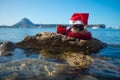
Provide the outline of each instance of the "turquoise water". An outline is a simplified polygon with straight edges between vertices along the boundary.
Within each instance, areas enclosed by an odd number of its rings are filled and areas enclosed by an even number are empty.
[[[120,78],[120,30],[114,29],[88,29],[92,34],[94,38],[96,38],[108,44],[108,46],[103,49],[99,50],[101,51],[97,53],[99,54],[92,55],[96,58],[96,61],[93,63],[91,65],[89,69],[86,73],[86,75],[90,75],[93,76],[99,80],[119,80]],[[56,28],[0,28],[0,42],[7,41],[18,42],[24,39],[25,36],[29,36],[34,35],[41,32],[55,32],[56,30]],[[24,52],[23,50],[19,49],[15,49],[14,54],[13,56],[9,56],[7,57],[1,56],[0,59],[0,63],[7,62],[12,60],[28,58],[38,58],[41,56],[39,55],[38,55],[34,52]]]

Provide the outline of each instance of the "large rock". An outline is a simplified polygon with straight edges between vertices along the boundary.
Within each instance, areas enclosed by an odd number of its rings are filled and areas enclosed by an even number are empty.
[[[40,54],[41,52],[44,53],[54,53],[59,54],[57,53],[72,52],[80,52],[84,54],[89,54],[98,52],[100,49],[106,46],[106,44],[97,39],[93,38],[90,40],[85,40],[71,39],[67,39],[66,36],[60,35],[55,33],[49,32],[43,32],[38,34],[37,34],[34,36],[29,36],[25,37],[23,41],[16,43],[18,45],[16,46],[21,48],[28,49],[32,49],[37,50]]]
[[[6,42],[1,42],[0,45],[0,56],[7,55],[11,55],[12,54],[12,50],[13,52],[14,50],[16,47],[16,45],[12,42],[8,41]]]
[[[41,54],[43,56],[49,58],[53,58],[57,60],[58,61],[66,61],[70,65],[74,67],[78,67],[79,69],[88,68],[90,63],[95,60],[89,55],[91,54],[97,52],[102,48],[106,46],[106,44],[101,42],[101,41],[94,38],[93,38],[90,40],[80,40],[76,39],[66,38],[66,36],[50,32],[44,32],[37,34],[33,36],[29,36],[25,37],[23,41],[16,43],[17,47],[29,50],[34,50]],[[88,55],[86,55],[87,53]]]
[[[94,38],[93,38],[90,40],[80,40],[76,39],[66,38],[66,36],[50,32],[44,32],[37,34],[33,36],[29,36],[25,37],[23,41],[16,43],[17,47],[29,50],[34,50],[38,52],[39,54],[40,52],[42,56],[49,58],[54,58],[61,61],[61,60],[66,61],[71,65],[76,66],[78,66],[82,68],[84,67],[84,68],[86,67],[87,68],[89,64],[90,64],[92,60],[93,61],[92,57],[90,57],[90,54],[98,52],[100,49],[106,46],[106,44],[101,42],[101,41]],[[89,56],[85,55],[88,54],[89,54]]]

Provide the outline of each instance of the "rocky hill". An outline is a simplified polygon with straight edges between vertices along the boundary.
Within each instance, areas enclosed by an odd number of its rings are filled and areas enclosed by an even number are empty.
[[[22,20],[17,23],[11,26],[14,27],[34,27],[36,25],[29,20],[30,19],[24,18]]]

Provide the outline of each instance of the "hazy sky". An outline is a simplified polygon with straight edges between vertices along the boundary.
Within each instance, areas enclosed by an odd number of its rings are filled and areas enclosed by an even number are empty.
[[[106,24],[108,26],[115,26],[120,25],[120,0],[0,0],[0,25],[12,25],[19,21],[23,18],[25,17],[29,19],[34,23],[41,24],[55,24],[53,23],[60,24],[69,23],[69,20],[71,16],[74,12],[86,12],[90,14],[89,17],[89,24]]]

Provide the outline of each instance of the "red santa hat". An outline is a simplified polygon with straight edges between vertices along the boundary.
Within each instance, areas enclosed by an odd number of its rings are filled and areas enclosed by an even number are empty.
[[[84,26],[88,25],[88,21],[89,13],[75,13],[71,16],[70,20],[70,24],[83,24]]]

